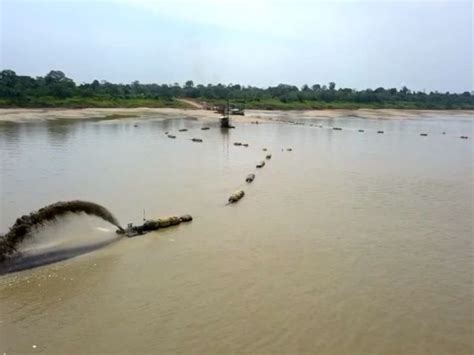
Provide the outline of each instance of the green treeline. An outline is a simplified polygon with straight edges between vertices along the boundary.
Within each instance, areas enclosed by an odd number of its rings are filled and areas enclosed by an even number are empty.
[[[78,85],[61,71],[50,71],[45,77],[33,77],[17,75],[13,70],[2,70],[0,74],[0,107],[154,107],[185,107],[185,104],[174,99],[188,98],[215,104],[223,102],[227,99],[245,104],[245,108],[272,109],[312,109],[335,108],[395,108],[418,109],[474,109],[474,95],[468,92],[460,93],[448,93],[412,91],[405,87],[401,89],[393,88],[383,88],[360,90],[345,88],[336,88],[334,81],[326,85],[315,84],[311,86],[304,85],[300,88],[292,85],[281,84],[273,87],[263,88],[230,84],[226,85],[221,84],[196,85],[191,81],[187,81],[182,87],[177,83],[171,84],[145,84],[135,81],[130,84],[114,84],[104,81],[95,80],[91,83],[85,83]]]

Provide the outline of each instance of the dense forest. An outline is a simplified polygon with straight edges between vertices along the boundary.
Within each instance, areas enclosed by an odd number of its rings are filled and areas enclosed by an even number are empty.
[[[273,87],[261,88],[236,84],[196,85],[192,81],[188,81],[182,86],[177,83],[171,84],[143,84],[137,81],[127,84],[117,84],[95,80],[91,83],[77,84],[60,71],[53,70],[43,77],[33,77],[18,75],[13,70],[2,70],[0,74],[0,107],[141,107],[186,107],[186,104],[176,99],[186,98],[213,104],[220,103],[226,100],[244,105],[248,108],[273,109],[311,109],[334,108],[397,108],[420,109],[474,109],[474,95],[469,92],[459,93],[449,93],[412,91],[406,87],[400,88],[382,88],[359,90],[348,88],[337,88],[333,81],[324,86],[319,84],[298,86],[282,84]]]

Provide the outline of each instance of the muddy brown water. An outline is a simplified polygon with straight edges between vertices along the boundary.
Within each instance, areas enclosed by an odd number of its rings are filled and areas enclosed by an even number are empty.
[[[131,239],[116,239],[113,226],[93,217],[69,217],[45,228],[23,246],[24,255],[41,255],[78,246],[102,246],[84,254],[53,264],[0,276],[0,353],[84,354],[89,353],[300,353],[345,354],[390,353],[421,354],[469,354],[473,352],[473,118],[443,114],[429,118],[405,120],[382,120],[349,118],[309,120],[306,125],[292,125],[273,121],[261,125],[238,123],[236,129],[223,133],[216,125],[189,119],[156,118],[103,121],[52,121],[32,123],[7,123],[0,125],[1,182],[1,208],[0,231],[6,231],[18,216],[58,200],[83,199],[98,202],[111,210],[123,224],[142,221],[144,210],[147,217],[189,213],[195,218],[193,222]],[[235,205],[224,206],[230,194],[241,187],[246,196]],[[273,155],[264,168],[256,171],[255,166],[268,152]],[[286,113],[273,119],[298,120],[298,113]],[[244,183],[248,172],[257,174],[253,184]],[[249,143],[249,148],[233,146],[234,141]],[[178,135],[174,141],[166,137],[165,131]],[[190,141],[192,137],[203,138],[202,144]],[[460,134],[472,137],[466,140],[459,139]]]

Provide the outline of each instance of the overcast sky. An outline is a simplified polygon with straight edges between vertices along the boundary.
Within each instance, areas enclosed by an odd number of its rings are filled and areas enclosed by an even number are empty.
[[[265,86],[287,83],[295,85],[336,82],[338,87],[366,88],[407,86],[416,90],[460,92],[473,89],[473,44],[472,25],[473,9],[471,1],[433,1],[417,0],[379,1],[257,0],[163,0],[70,1],[64,0],[0,0],[1,26],[0,68],[16,70],[17,74],[42,76],[52,69],[62,70],[77,82],[89,82],[95,79],[117,82],[132,82],[183,83],[190,78],[196,83],[238,83],[246,85]]]

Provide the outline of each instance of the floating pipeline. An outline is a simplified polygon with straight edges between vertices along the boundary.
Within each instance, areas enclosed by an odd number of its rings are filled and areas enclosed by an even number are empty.
[[[272,154],[267,154],[266,157],[267,161],[268,160],[272,158]]]
[[[290,152],[292,151],[292,148],[287,148],[286,150]]]
[[[185,132],[189,130],[187,129],[183,128],[178,130],[180,132]]]
[[[264,148],[261,150],[266,151],[267,151],[267,148]]]
[[[174,135],[168,135],[168,138],[174,139],[177,137]]]
[[[342,128],[338,127],[334,127],[331,129],[336,130],[342,130]]]
[[[18,218],[14,224],[6,234],[0,236],[0,262],[2,262],[17,251],[18,245],[37,228],[50,221],[54,221],[59,217],[68,213],[83,213],[96,216],[105,220],[119,228],[119,230],[123,230],[118,221],[111,212],[102,206],[92,202],[77,200],[72,201],[62,201],[44,207],[27,215]]]
[[[420,136],[428,136],[428,134],[426,133],[420,133]]]
[[[246,178],[246,182],[249,183],[253,182],[253,181],[255,178],[255,174],[251,173],[252,174],[248,174]]]
[[[135,226],[131,223],[128,224],[126,229],[118,229],[115,233],[125,235],[129,238],[144,234],[149,232],[168,227],[178,225],[184,222],[189,222],[193,220],[192,216],[187,214],[180,217],[175,216],[160,218],[156,220],[146,220],[143,225]]]
[[[209,127],[202,127],[201,130],[208,130],[211,128]]]
[[[192,138],[191,140],[194,142],[203,142],[203,140],[199,138]]]
[[[243,144],[240,142],[234,142],[234,146],[240,146]]]
[[[461,139],[468,139],[468,136],[460,136]]]
[[[229,203],[235,203],[239,201],[245,194],[243,190],[238,190],[231,195],[228,200]]]
[[[382,130],[377,131],[378,134],[384,134],[384,131]]]
[[[265,166],[265,161],[263,161],[259,162],[256,166],[257,168],[261,168]]]
[[[250,145],[246,143],[243,143],[242,146],[247,147]]]
[[[361,129],[359,129],[358,132],[365,132],[365,130]]]

